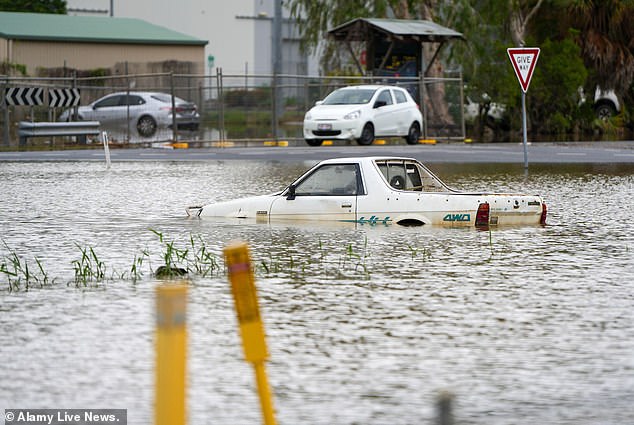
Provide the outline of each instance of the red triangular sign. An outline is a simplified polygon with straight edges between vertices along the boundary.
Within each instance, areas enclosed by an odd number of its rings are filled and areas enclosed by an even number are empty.
[[[534,69],[539,56],[540,50],[539,48],[508,48],[507,52],[512,64],[521,87],[524,93],[527,92]]]

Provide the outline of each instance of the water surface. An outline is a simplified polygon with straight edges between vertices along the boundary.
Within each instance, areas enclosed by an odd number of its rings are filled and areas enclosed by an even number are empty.
[[[277,191],[312,164],[213,160],[199,163],[158,162],[114,163],[108,171],[102,163],[49,162],[0,164],[0,260],[5,262],[14,254],[34,267],[38,258],[52,283],[10,291],[6,276],[0,275],[0,408],[126,408],[130,424],[146,424],[152,420],[154,353],[154,288],[158,284],[149,271],[161,265],[165,246],[151,229],[183,248],[194,238],[220,259],[222,248],[233,239],[247,240],[251,246],[271,357],[268,369],[279,424],[400,424],[433,423],[435,398],[441,389],[454,393],[456,424],[620,424],[634,422],[631,402],[634,398],[634,234],[629,221],[634,205],[634,167],[603,165],[534,165],[527,177],[519,165],[432,165],[432,169],[452,187],[467,190],[517,191],[542,194],[549,207],[548,226],[505,228],[491,230],[307,224],[244,224],[184,218],[186,205]],[[206,277],[192,276],[189,294],[189,423],[246,424],[261,423],[252,367],[243,361],[233,305],[224,271]],[[76,286],[73,262],[90,246],[106,267],[107,281]],[[144,275],[135,283],[129,279],[131,264],[145,250]]]

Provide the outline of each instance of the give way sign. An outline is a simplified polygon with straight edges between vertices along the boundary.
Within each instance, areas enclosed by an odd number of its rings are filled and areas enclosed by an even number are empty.
[[[523,92],[526,93],[540,52],[540,48],[508,48],[507,52],[510,59]]]

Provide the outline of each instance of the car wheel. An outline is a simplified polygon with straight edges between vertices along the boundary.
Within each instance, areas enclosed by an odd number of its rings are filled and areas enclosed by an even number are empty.
[[[415,122],[410,126],[407,137],[405,137],[407,144],[412,145],[418,144],[421,134],[420,128],[418,122]]]
[[[157,124],[155,119],[149,115],[145,115],[138,119],[137,126],[137,130],[139,134],[144,137],[148,137],[153,136],[156,132],[157,128]]]
[[[305,139],[306,143],[310,146],[321,146],[323,142],[323,140],[315,139]]]
[[[595,106],[595,111],[597,118],[603,121],[606,121],[615,116],[617,112],[615,106],[609,102],[601,102]]]
[[[357,143],[360,145],[371,145],[374,140],[374,128],[372,124],[370,123],[366,123],[362,131],[361,135],[359,139],[357,139]]]

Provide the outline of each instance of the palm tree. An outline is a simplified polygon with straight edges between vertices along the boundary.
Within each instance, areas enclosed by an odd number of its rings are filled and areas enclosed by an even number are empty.
[[[634,31],[634,4],[628,0],[569,0],[568,9],[571,27],[579,31],[577,38],[586,67],[595,71],[591,83],[596,84],[605,89],[614,89],[617,93],[622,94],[628,90],[632,84],[634,73]]]

